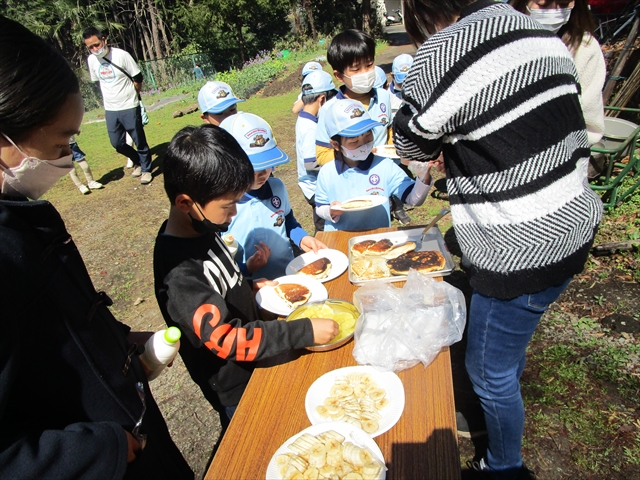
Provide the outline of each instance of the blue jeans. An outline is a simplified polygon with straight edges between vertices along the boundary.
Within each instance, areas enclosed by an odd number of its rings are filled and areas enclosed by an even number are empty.
[[[484,413],[488,436],[488,449],[486,461],[489,470],[496,473],[496,478],[516,478],[518,470],[522,468],[521,446],[524,427],[524,410],[519,381],[526,362],[526,349],[542,315],[559,296],[570,282],[571,277],[559,286],[551,287],[539,293],[523,295],[512,300],[503,300],[485,296],[474,291],[469,312],[468,339],[465,364],[475,392],[479,396]]]

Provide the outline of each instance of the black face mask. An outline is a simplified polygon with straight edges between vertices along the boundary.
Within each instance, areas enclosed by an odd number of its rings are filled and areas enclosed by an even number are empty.
[[[226,222],[222,224],[215,224],[208,220],[197,204],[194,203],[196,207],[202,216],[204,220],[197,220],[190,216],[194,230],[198,233],[202,234],[215,233],[225,232],[229,229],[230,222]]]

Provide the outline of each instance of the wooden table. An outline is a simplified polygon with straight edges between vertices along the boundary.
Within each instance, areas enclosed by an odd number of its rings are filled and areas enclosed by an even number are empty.
[[[329,352],[315,353],[305,351],[287,355],[255,370],[217,453],[204,479],[243,480],[264,479],[269,461],[274,453],[287,439],[310,425],[304,405],[307,390],[316,379],[325,373],[341,367],[357,365],[352,355],[353,341],[343,347]],[[446,347],[426,369],[420,364],[398,374],[404,386],[406,399],[404,411],[398,423],[387,432],[375,438],[383,453],[388,470],[387,480],[433,479],[437,480],[460,479],[460,474],[451,368],[449,351]],[[391,230],[380,229],[372,232],[320,232],[317,237],[328,246],[346,253],[349,239],[354,236]],[[325,284],[330,297],[352,301],[354,292],[357,288],[350,283],[347,272]]]

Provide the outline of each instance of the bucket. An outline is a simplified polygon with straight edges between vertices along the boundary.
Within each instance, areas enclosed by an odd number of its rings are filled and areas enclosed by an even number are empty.
[[[628,138],[629,138],[638,127],[638,125],[632,122],[626,120],[613,117],[605,117],[604,120],[605,125],[603,142],[607,150],[615,150]]]
[[[286,59],[289,58],[290,54],[290,51],[288,50],[282,50],[282,58]]]

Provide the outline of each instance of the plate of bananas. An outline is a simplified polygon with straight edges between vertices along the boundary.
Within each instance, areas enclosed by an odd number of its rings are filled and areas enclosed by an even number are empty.
[[[337,369],[329,372],[318,378],[308,389],[305,400],[305,408],[310,422],[314,425],[326,422],[342,422],[351,424],[363,430],[373,438],[387,431],[397,423],[404,409],[405,399],[403,384],[399,377],[393,372],[381,372],[370,366],[355,366]]]
[[[386,476],[386,468],[382,452],[372,438],[356,426],[341,422],[327,422],[309,427],[286,440],[272,457],[268,465],[266,475],[266,480],[305,478],[361,478],[367,480],[384,480]]]

